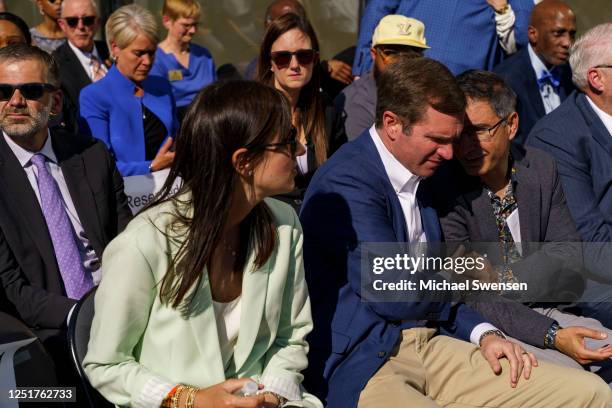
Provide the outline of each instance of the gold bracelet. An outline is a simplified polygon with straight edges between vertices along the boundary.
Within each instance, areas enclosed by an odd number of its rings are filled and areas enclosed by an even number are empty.
[[[172,398],[172,404],[171,408],[179,408],[180,397],[183,392],[187,389],[187,387],[183,385],[179,385],[175,393]]]
[[[187,397],[186,408],[194,408],[194,404],[196,396],[198,389],[194,387],[190,387],[188,390],[188,392],[189,392]]]

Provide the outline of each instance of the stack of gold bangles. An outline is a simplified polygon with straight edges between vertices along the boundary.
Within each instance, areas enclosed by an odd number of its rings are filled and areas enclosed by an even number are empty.
[[[162,401],[161,408],[193,408],[194,406],[196,395],[199,390],[198,388],[183,385],[179,385],[172,389],[168,394],[164,400]],[[186,392],[187,397],[184,407],[179,407],[180,398],[184,392]]]

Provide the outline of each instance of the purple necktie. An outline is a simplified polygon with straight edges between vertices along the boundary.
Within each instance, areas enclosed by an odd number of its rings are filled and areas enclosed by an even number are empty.
[[[58,186],[45,165],[46,158],[41,154],[36,154],[31,157],[31,162],[38,170],[37,180],[43,214],[49,231],[60,271],[68,298],[79,299],[90,289],[94,286],[91,274],[85,271],[80,257],[72,227],[63,202]]]

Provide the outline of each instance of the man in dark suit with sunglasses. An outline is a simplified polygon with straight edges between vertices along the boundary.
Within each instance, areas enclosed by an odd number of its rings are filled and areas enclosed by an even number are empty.
[[[108,49],[105,43],[101,41],[93,41],[100,24],[95,0],[65,0],[62,4],[61,17],[58,21],[60,26],[66,35],[67,41],[55,51],[53,55],[59,66],[60,79],[65,98],[63,113],[63,121],[67,130],[76,130],[76,112],[78,108],[79,95],[82,88],[102,78],[107,72],[107,61],[109,57]]]
[[[53,59],[39,48],[23,44],[17,44],[0,49],[0,194],[0,281],[7,301],[2,303],[3,311],[20,319],[39,337],[55,361],[61,383],[74,385],[66,338],[66,323],[70,312],[77,301],[99,281],[100,258],[105,247],[125,226],[132,216],[123,189],[123,181],[110,154],[101,142],[58,130],[49,130],[49,117],[60,111],[62,97],[59,87],[58,69]]]

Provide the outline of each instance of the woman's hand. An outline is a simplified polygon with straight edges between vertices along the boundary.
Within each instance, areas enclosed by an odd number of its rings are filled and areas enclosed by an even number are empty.
[[[176,152],[170,151],[173,143],[173,140],[170,136],[164,143],[151,163],[150,168],[152,172],[161,170],[171,166]]]
[[[207,388],[202,389],[197,392],[194,404],[194,408],[265,408],[265,396],[261,395],[249,396],[247,397],[232,395],[236,392],[241,389],[243,385],[253,380],[249,378],[231,379]],[[186,396],[183,392],[179,404],[180,408],[185,406]]]

